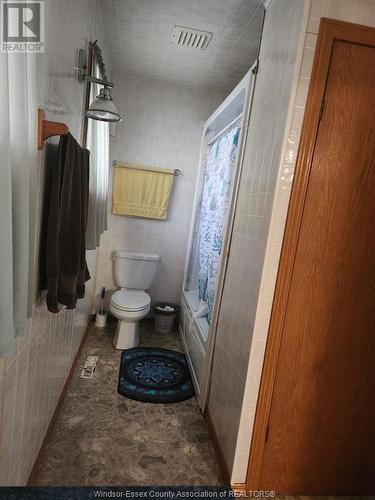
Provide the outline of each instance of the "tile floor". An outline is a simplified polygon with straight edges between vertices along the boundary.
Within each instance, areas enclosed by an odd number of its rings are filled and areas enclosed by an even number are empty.
[[[142,403],[125,398],[117,393],[117,389],[120,354],[112,346],[113,324],[104,331],[91,327],[45,452],[39,464],[33,485],[67,486],[82,485],[114,485],[221,485],[222,480],[218,465],[205,421],[194,398],[180,403],[170,405]],[[177,333],[164,335],[154,332],[151,323],[144,323],[141,327],[141,345],[163,347],[182,351],[182,347]],[[93,379],[80,379],[80,372],[88,355],[99,355],[99,361]]]

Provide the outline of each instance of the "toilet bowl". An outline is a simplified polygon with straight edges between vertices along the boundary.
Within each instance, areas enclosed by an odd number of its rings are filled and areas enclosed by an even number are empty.
[[[139,322],[149,313],[151,300],[150,296],[145,292],[134,290],[121,290],[114,293],[111,300],[110,309],[112,313],[118,320],[117,327],[113,342],[115,347],[122,350],[136,347],[139,343]]]
[[[149,289],[155,278],[160,258],[157,254],[151,254],[128,252],[121,250],[116,250],[113,255],[115,282],[121,288],[112,295],[110,306],[111,313],[118,319],[117,329],[113,340],[113,344],[116,349],[122,350],[136,347],[139,343],[139,322],[150,312],[151,297],[144,291]]]

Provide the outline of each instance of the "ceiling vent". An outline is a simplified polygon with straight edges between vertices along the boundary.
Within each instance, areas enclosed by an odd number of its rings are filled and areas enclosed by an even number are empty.
[[[173,29],[170,42],[174,45],[182,47],[192,48],[204,50],[206,49],[214,33],[191,28],[175,25]]]

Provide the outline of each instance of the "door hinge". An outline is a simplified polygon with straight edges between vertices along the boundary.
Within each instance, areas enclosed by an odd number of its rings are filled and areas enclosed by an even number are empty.
[[[265,442],[269,441],[268,440],[269,432],[269,425],[267,425],[265,436]]]
[[[321,104],[320,112],[319,117],[319,122],[321,121],[324,114],[324,113],[326,106],[326,99],[323,99],[322,103]]]

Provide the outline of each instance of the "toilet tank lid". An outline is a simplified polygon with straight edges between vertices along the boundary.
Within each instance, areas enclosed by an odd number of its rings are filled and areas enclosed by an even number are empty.
[[[114,257],[120,258],[124,258],[132,260],[153,261],[159,261],[161,257],[157,254],[141,253],[133,252],[129,252],[122,250],[116,250],[113,254]]]

